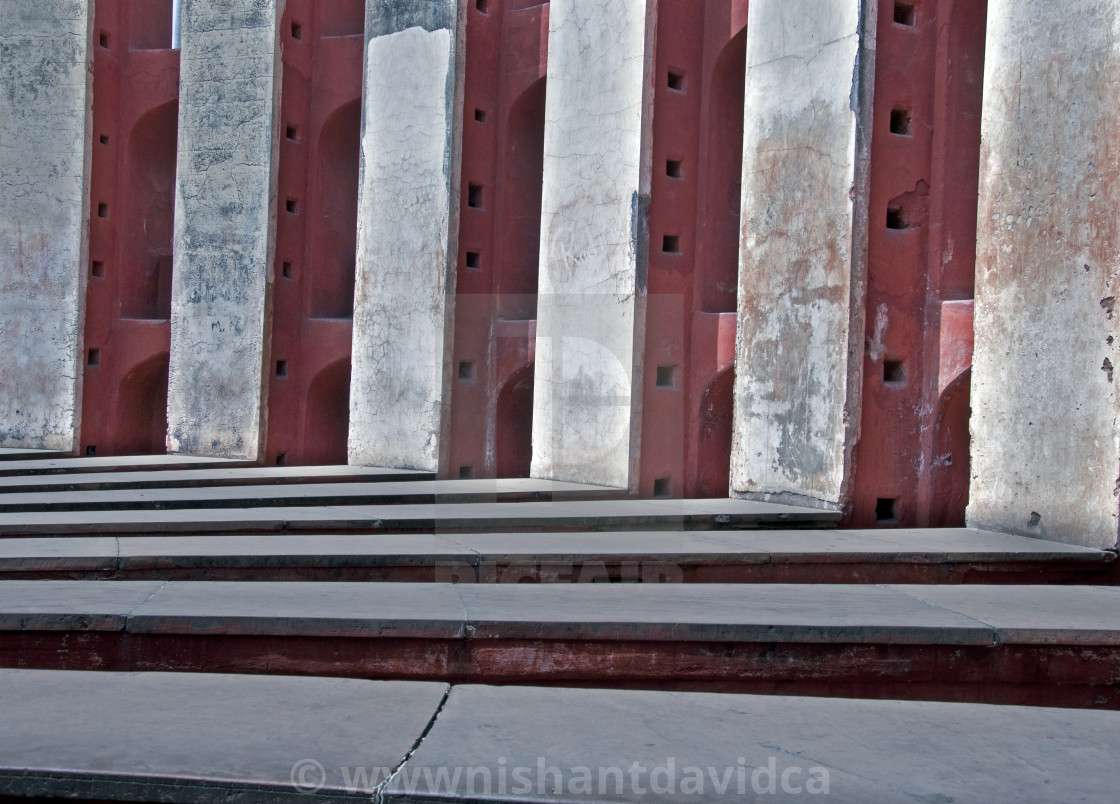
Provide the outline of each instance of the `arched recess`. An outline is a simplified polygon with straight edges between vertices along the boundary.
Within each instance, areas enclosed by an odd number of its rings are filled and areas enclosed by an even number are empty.
[[[347,460],[347,444],[351,364],[350,358],[346,357],[329,365],[318,373],[309,386],[306,401],[303,442],[304,452],[302,463],[309,465],[345,464]]]
[[[527,88],[510,107],[506,160],[506,191],[503,227],[505,247],[498,276],[499,302],[499,315],[505,319],[520,320],[535,318],[538,277],[540,237],[540,220],[542,204],[544,128],[546,78],[540,78]]]
[[[315,200],[319,225],[312,227],[310,316],[316,318],[351,318],[353,313],[360,145],[361,107],[360,98],[342,106],[331,115],[323,126],[317,155]]]
[[[505,382],[498,394],[496,414],[495,441],[495,459],[497,478],[529,478],[532,454],[533,389],[534,383],[534,364],[528,364],[517,371]]]
[[[940,400],[940,412],[937,420],[934,452],[931,469],[931,494],[929,527],[964,527],[969,490],[970,440],[969,424],[971,368],[956,378],[946,389]]]
[[[745,27],[723,47],[713,70],[709,108],[709,145],[706,182],[705,212],[700,221],[700,239],[706,244],[702,264],[698,266],[701,309],[707,312],[732,312],[736,310],[738,280],[739,226],[742,163],[746,50],[746,31]]]
[[[170,49],[172,45],[172,32],[173,0],[129,0],[128,11],[129,48],[133,50]]]
[[[732,436],[734,370],[729,368],[718,374],[703,393],[698,416],[696,486],[691,496],[703,498],[727,497],[729,493],[730,460]]]
[[[129,174],[128,213],[123,223],[122,253],[123,261],[119,290],[122,318],[168,320],[170,309],[178,107],[178,100],[165,103],[142,116],[134,126],[129,139]]]
[[[169,364],[169,354],[164,352],[147,359],[131,369],[120,382],[118,389],[115,419],[116,436],[112,447],[117,454],[163,454],[166,450],[168,370]]]

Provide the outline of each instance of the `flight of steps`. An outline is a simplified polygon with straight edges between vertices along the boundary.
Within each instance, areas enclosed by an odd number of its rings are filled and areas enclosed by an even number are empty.
[[[0,799],[4,796],[148,801],[303,800],[308,792],[288,770],[303,756],[332,768],[314,795],[323,800],[434,800],[401,788],[409,763],[474,764],[501,773],[500,757],[589,765],[591,756],[655,763],[671,756],[732,770],[766,765],[763,747],[780,756],[814,756],[849,800],[875,800],[893,789],[924,796],[951,796],[943,765],[972,751],[995,751],[1008,774],[1025,763],[1089,801],[1112,784],[1111,771],[1090,772],[1091,745],[1120,736],[1120,592],[1113,553],[975,530],[839,530],[835,514],[812,509],[736,500],[634,500],[613,489],[531,480],[434,480],[425,474],[349,467],[274,467],[170,456],[122,459],[0,456]],[[337,775],[347,751],[376,756],[393,774],[362,793]],[[319,724],[282,744],[246,742],[245,730],[270,729],[269,718]],[[903,773],[914,740],[939,753],[938,760]],[[181,726],[162,738],[149,735],[152,706]],[[371,715],[361,740],[341,725],[365,706]],[[103,729],[121,733],[119,750],[104,752]],[[544,784],[525,800],[565,801]],[[867,733],[867,750],[852,749],[848,727]],[[509,800],[466,796],[465,787],[438,800]],[[1025,793],[1040,789],[1028,774],[1015,781]],[[582,712],[615,712],[591,727]],[[741,748],[726,748],[730,734],[741,734]]]

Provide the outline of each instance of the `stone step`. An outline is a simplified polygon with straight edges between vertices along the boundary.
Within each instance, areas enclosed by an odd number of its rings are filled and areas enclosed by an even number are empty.
[[[1110,803],[1116,799],[1112,749],[1120,738],[1120,712],[891,700],[867,700],[620,690],[458,685],[414,682],[174,673],[111,673],[0,670],[0,697],[5,727],[0,732],[0,796],[134,800],[194,803],[233,800],[246,804],[281,802],[556,802],[622,800],[818,800],[846,802],[911,801],[1076,801]]]
[[[0,447],[0,462],[35,460],[33,459],[60,457],[68,454],[55,450],[51,450],[20,448]]]
[[[710,583],[1118,583],[1118,563],[1110,552],[1011,535],[964,529],[916,529],[908,530],[770,530],[703,532],[668,531],[580,533],[373,534],[22,538],[0,540],[0,579],[235,580],[258,581],[354,581],[519,583],[529,581],[572,583],[615,581]]]
[[[474,683],[567,685],[962,701],[1120,709],[1120,588],[1091,586],[684,584],[446,584],[49,581],[1,581],[0,586],[0,666],[47,669],[159,670],[314,675]]]
[[[42,474],[19,476],[0,476],[0,494],[141,489],[339,483],[385,482],[434,479],[434,473],[369,467],[339,466],[251,466],[243,468],[200,468],[179,470]]]
[[[142,455],[138,456],[108,457],[64,457],[29,460],[11,460],[0,463],[0,477],[70,473],[151,471],[205,468],[234,468],[255,466],[256,462],[252,461],[180,455]]]
[[[840,520],[840,513],[810,508],[742,500],[716,499],[712,500],[596,500],[537,502],[478,502],[364,506],[360,505],[211,509],[0,513],[0,538],[31,536],[269,533],[291,531],[330,533],[347,532],[451,532],[510,531],[690,530],[794,527],[830,527]]]
[[[266,485],[44,492],[0,494],[0,513],[83,511],[128,511],[326,506],[436,504],[466,502],[508,502],[601,499],[621,499],[627,493],[622,489],[535,479],[479,479],[475,480],[395,480],[377,483],[321,483],[278,486]]]

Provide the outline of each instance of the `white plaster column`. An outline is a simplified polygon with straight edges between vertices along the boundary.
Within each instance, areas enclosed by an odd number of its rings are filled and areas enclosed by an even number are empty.
[[[983,112],[971,406],[971,484],[967,518],[970,525],[1104,548],[1116,548],[1120,510],[1120,400],[1117,389],[1120,352],[1117,300],[1120,295],[1120,154],[1120,3],[1082,0],[1056,4],[1040,0],[990,0],[988,10]]]
[[[278,28],[285,0],[209,0],[183,3],[181,18],[181,67],[168,408],[170,450],[177,453],[256,459],[263,446],[269,355],[268,339],[276,217],[277,140],[280,79]]]
[[[868,177],[877,3],[873,0],[751,0],[748,21],[744,154],[731,489],[733,495],[837,509],[844,505],[850,473],[852,449],[858,434],[866,267]]]
[[[653,56],[652,33],[655,29],[656,0],[553,0],[550,6],[540,263],[535,366],[532,477],[627,487],[636,483],[641,394],[640,367],[636,363],[642,352],[648,240],[647,221],[651,152]]]
[[[449,423],[454,298],[458,227],[465,0],[367,0],[365,65],[348,454],[350,463],[436,471],[445,469]]]
[[[83,318],[88,250],[88,206],[91,93],[91,44],[92,4],[79,0],[0,0],[0,446],[70,450],[77,444],[80,421],[80,380],[83,363]]]

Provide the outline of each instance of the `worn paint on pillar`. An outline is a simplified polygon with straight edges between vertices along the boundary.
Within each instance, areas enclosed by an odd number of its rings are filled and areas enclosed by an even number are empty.
[[[266,421],[262,401],[267,390],[268,332],[276,217],[277,126],[280,78],[277,31],[284,0],[216,0],[185,3],[181,20],[181,76],[172,296],[170,371],[168,401],[169,445],[171,452],[257,459]]]
[[[1086,0],[1055,4],[1040,0],[989,0],[984,89],[972,386],[970,502],[966,514],[971,525],[1103,548],[1117,547],[1120,482],[1120,406],[1117,392],[1120,339],[1120,231],[1117,224],[1120,123],[1120,5]]]
[[[361,164],[348,454],[350,463],[438,471],[445,470],[449,422],[454,291],[457,250],[461,132],[463,0],[367,0]]]
[[[635,356],[642,354],[648,237],[646,219],[648,209],[653,47],[650,38],[656,12],[656,0],[555,0],[550,4],[541,239],[533,419],[533,477],[627,487],[636,484],[641,383]]]
[[[868,0],[753,0],[749,5],[738,313],[731,488],[734,495],[791,501],[832,509],[844,505],[850,473],[852,447],[857,436],[863,347],[863,301],[866,271],[867,189],[877,4]]]
[[[91,81],[89,45],[93,4],[78,0],[0,0],[0,344],[0,446],[70,450],[76,446],[82,358],[82,318],[87,254]]]

